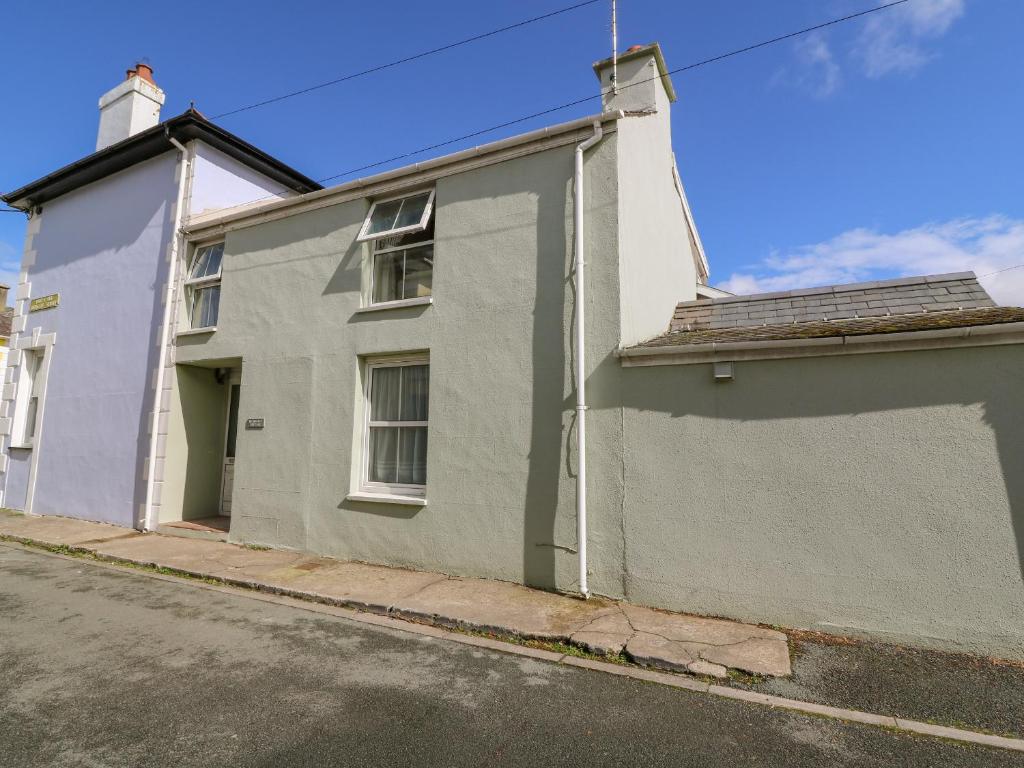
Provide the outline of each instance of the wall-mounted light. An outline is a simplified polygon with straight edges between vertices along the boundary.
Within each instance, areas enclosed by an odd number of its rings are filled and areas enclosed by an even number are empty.
[[[228,377],[230,373],[230,369],[226,368],[218,368],[220,367],[214,369],[214,373],[215,379],[218,384],[224,384]]]

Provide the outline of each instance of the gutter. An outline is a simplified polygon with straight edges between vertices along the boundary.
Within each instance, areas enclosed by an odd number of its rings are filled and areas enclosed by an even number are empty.
[[[864,334],[824,337],[734,342],[712,342],[700,344],[684,344],[620,349],[615,352],[623,366],[692,364],[729,360],[751,360],[915,350],[972,346],[986,346],[1024,343],[1024,321],[983,325],[875,334]]]
[[[220,234],[230,229],[237,229],[366,196],[365,189],[389,182],[397,182],[420,173],[434,171],[464,161],[487,156],[498,152],[591,127],[595,122],[602,123],[617,121],[626,115],[621,111],[606,112],[474,147],[451,154],[362,178],[295,197],[262,202],[258,200],[223,210],[234,211],[190,222],[185,231],[190,237],[205,237],[210,229]]]
[[[575,148],[574,195],[574,250],[575,266],[574,270],[576,317],[576,342],[577,444],[577,543],[579,567],[579,591],[585,600],[590,596],[587,568],[587,508],[586,485],[586,416],[585,335],[584,222],[583,186],[584,174],[584,152],[599,143],[603,136],[601,120],[596,118],[593,122],[593,135]]]
[[[169,130],[165,128],[166,139],[179,151],[179,177],[173,226],[167,282],[164,298],[164,310],[161,328],[158,365],[156,374],[155,391],[151,423],[146,476],[146,494],[143,518],[140,522],[140,530],[155,530],[159,522],[155,518],[153,502],[156,478],[156,459],[164,382],[169,344],[170,328],[173,321],[172,308],[174,289],[176,284],[180,247],[183,237],[181,230],[185,197],[192,165],[192,152],[171,135]]]

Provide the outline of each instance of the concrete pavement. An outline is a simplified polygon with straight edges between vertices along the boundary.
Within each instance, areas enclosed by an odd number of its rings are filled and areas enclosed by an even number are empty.
[[[571,765],[714,766],[731,765],[842,766],[1019,766],[1019,754],[786,711],[513,655],[334,617],[329,606],[293,601],[299,608],[270,602],[283,599],[169,579],[5,545],[0,554],[0,763],[19,766],[152,766],[463,765]],[[367,619],[442,634],[437,630],[364,614]]]
[[[371,611],[434,625],[574,644],[602,655],[624,655],[647,667],[725,678],[729,668],[758,675],[787,676],[791,670],[786,634],[767,628],[736,622],[683,615],[599,599],[587,601],[504,582],[458,577],[328,559],[294,551],[258,550],[222,542],[134,532],[113,526],[56,517],[32,517],[6,512],[0,516],[0,535],[15,540],[76,548],[105,559],[174,569],[183,573],[247,587]]]

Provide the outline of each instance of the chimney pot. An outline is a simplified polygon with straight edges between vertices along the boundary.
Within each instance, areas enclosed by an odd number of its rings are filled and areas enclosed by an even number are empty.
[[[640,45],[633,45],[627,49],[627,52],[634,52],[640,50],[646,46]]]
[[[130,69],[126,70],[125,80],[129,80],[137,74],[135,69]]]
[[[153,79],[153,70],[148,64],[140,62],[136,64],[135,72],[137,76],[155,85],[155,81]]]

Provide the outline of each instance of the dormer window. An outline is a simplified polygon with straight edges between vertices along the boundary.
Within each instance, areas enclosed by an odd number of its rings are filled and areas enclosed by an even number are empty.
[[[434,259],[434,226],[432,214],[434,192],[432,191],[374,202],[365,220],[358,239],[371,241],[372,253],[372,266],[369,305],[398,305],[429,303],[432,292],[432,275]]]
[[[216,328],[219,310],[222,260],[224,248],[224,242],[196,248],[185,286],[188,295],[190,324],[192,329]]]

